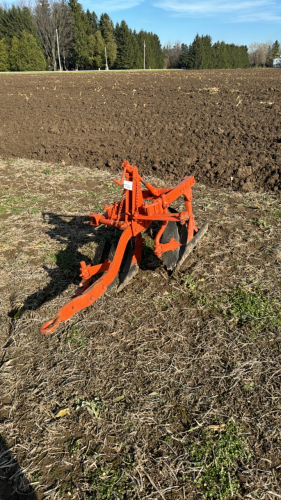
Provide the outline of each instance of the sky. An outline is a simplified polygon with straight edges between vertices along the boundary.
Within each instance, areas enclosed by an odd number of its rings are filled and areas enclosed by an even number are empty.
[[[114,24],[125,20],[129,27],[137,32],[142,29],[157,34],[162,45],[179,41],[181,43],[190,44],[196,35],[210,35],[213,42],[222,41],[239,45],[249,45],[254,42],[266,43],[277,40],[281,41],[281,0],[140,0],[96,0],[80,0],[83,8],[95,12],[99,17],[101,13],[107,12]]]

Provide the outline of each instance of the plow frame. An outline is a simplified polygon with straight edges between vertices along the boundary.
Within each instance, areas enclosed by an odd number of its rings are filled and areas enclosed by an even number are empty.
[[[139,174],[137,167],[130,165],[128,161],[124,161],[122,165],[123,171],[121,181],[113,181],[124,188],[121,201],[104,207],[105,213],[101,214],[90,213],[91,225],[96,226],[104,225],[113,226],[122,231],[114,256],[112,260],[107,259],[100,264],[92,265],[81,262],[80,273],[81,281],[71,300],[60,309],[55,317],[46,322],[40,329],[41,334],[45,335],[54,331],[62,321],[66,321],[75,313],[93,304],[99,297],[105,293],[109,286],[117,276],[128,244],[131,238],[135,239],[130,267],[134,268],[141,263],[143,240],[141,233],[149,227],[152,222],[159,220],[162,224],[155,237],[153,251],[159,258],[167,252],[175,250],[183,244],[172,237],[168,243],[161,243],[161,238],[170,221],[187,227],[186,249],[181,259],[185,261],[187,249],[189,254],[194,247],[192,243],[199,236],[192,210],[192,187],[195,183],[194,176],[186,176],[179,184],[172,188],[156,188],[150,184],[145,182]],[[179,213],[169,211],[170,206],[180,195],[184,197],[186,210]],[[91,284],[93,276],[103,273],[98,280]],[[199,232],[207,232],[206,224]],[[145,185],[145,189],[141,190],[141,184]]]

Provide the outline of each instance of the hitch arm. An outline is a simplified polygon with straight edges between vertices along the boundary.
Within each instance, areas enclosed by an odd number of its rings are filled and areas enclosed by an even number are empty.
[[[108,287],[116,277],[120,268],[127,244],[132,236],[133,236],[131,226],[128,226],[123,232],[118,243],[114,257],[108,269],[101,278],[100,278],[92,285],[81,294],[72,299],[59,310],[55,317],[45,323],[40,330],[41,334],[46,335],[53,332],[58,326],[60,322],[65,321],[77,312],[93,304],[101,295],[105,293]]]

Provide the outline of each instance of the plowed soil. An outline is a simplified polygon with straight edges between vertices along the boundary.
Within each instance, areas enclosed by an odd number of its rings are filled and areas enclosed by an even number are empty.
[[[117,170],[125,158],[138,166],[144,175],[153,172],[165,180],[180,179],[184,173],[194,174],[197,180],[206,184],[223,187],[230,186],[243,191],[258,190],[281,190],[281,75],[278,69],[253,69],[249,70],[229,70],[128,73],[84,73],[32,75],[0,75],[0,156],[4,158],[15,157],[38,159],[44,161],[56,162]]]

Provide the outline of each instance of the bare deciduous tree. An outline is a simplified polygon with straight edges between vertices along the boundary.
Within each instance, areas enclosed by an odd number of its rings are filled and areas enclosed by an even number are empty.
[[[73,18],[69,7],[65,0],[58,1],[38,0],[37,1],[34,11],[35,21],[45,56],[54,70],[57,70],[58,53],[57,48],[56,29],[58,33],[60,52],[64,65],[65,69],[67,65],[67,58],[69,53],[71,42],[73,38]]]
[[[167,68],[176,68],[178,65],[180,55],[181,51],[181,42],[179,41],[174,42],[168,41],[168,43],[163,47],[164,59],[164,67]]]
[[[271,43],[265,43],[253,42],[253,43],[249,45],[248,51],[249,59],[250,64],[254,66],[265,66],[268,60],[268,55],[270,51],[271,47]]]
[[[65,70],[67,67],[67,61],[70,51],[72,41],[74,37],[74,33],[73,28],[74,20],[69,7],[64,0],[60,2],[54,2],[53,7],[54,22],[55,22],[58,33],[61,56],[63,60],[64,68]]]

